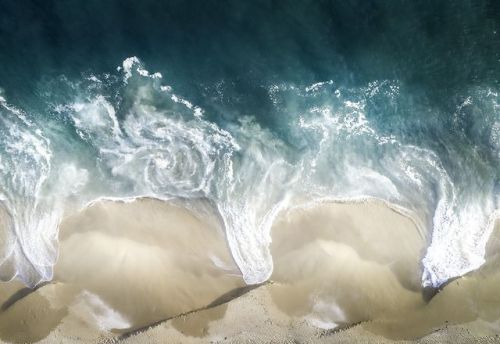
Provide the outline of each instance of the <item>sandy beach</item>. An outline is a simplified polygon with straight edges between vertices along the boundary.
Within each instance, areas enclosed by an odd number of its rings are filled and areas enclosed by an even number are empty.
[[[223,232],[215,219],[203,219],[177,204],[144,198],[128,202],[99,200],[78,213],[66,217],[61,224],[59,236],[60,248],[53,281],[43,284],[32,291],[16,281],[0,284],[0,340],[5,343],[113,343],[252,343],[364,343],[371,342],[468,343],[472,341],[495,342],[500,330],[500,297],[497,290],[500,283],[500,227],[498,223],[487,247],[486,264],[480,269],[452,281],[430,298],[421,287],[421,262],[429,237],[422,226],[379,201],[352,203],[320,203],[283,211],[273,225],[271,233],[274,270],[270,280],[262,285],[246,286],[227,246]]]
[[[170,0],[0,0],[0,344],[67,344],[380,343],[500,343],[500,0],[473,1],[303,0],[206,1]]]

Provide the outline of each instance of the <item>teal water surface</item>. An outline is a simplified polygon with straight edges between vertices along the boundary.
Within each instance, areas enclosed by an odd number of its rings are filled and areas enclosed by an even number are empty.
[[[4,281],[16,276],[30,286],[51,278],[57,251],[57,226],[64,212],[74,211],[101,197],[122,198],[145,196],[176,200],[196,210],[220,215],[232,253],[247,283],[259,283],[270,277],[273,262],[268,249],[270,225],[280,209],[306,201],[380,199],[417,215],[426,227],[429,248],[422,262],[422,284],[436,287],[483,264],[484,249],[500,204],[500,6],[497,1],[138,1],[8,0],[0,2],[0,210],[5,223],[0,234],[0,276]]]

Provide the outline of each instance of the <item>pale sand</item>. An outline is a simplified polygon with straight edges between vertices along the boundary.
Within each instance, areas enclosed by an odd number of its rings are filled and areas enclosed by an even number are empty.
[[[183,208],[156,200],[142,199],[131,203],[99,202],[79,214],[67,218],[61,226],[61,248],[54,281],[23,297],[23,292],[12,298],[21,285],[11,282],[0,286],[0,303],[10,306],[0,312],[0,339],[7,342],[56,342],[89,343],[118,341],[138,343],[276,342],[361,343],[402,341],[467,343],[473,340],[496,342],[496,334],[500,332],[500,228],[498,224],[488,246],[487,263],[482,269],[450,283],[428,303],[424,300],[420,286],[421,260],[429,236],[410,220],[380,202],[354,203],[327,203],[305,209],[293,209],[281,214],[273,226],[271,250],[275,264],[272,282],[249,291],[238,289],[244,285],[227,247],[223,234],[216,224],[200,220]],[[170,318],[148,329],[140,327]]]
[[[54,282],[41,288],[16,302],[0,314],[0,340],[22,342],[42,339],[55,329],[63,331],[65,336],[96,340],[100,335],[109,336],[109,329],[116,333],[123,329],[139,328],[207,305],[226,293],[245,285],[226,245],[224,234],[217,228],[202,221],[181,207],[151,199],[141,199],[130,203],[104,201],[98,202],[77,215],[67,217],[61,225],[59,259],[56,265]],[[13,289],[9,283],[1,287]],[[10,293],[2,290],[2,295]]]

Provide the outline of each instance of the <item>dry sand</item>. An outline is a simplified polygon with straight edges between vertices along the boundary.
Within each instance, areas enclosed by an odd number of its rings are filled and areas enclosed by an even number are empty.
[[[500,331],[500,227],[498,223],[488,246],[486,264],[480,269],[450,283],[430,301],[425,300],[420,286],[421,262],[429,235],[410,219],[377,201],[361,203],[328,203],[283,211],[273,226],[271,251],[274,261],[274,271],[270,282],[253,288],[246,288],[229,252],[224,236],[216,221],[200,219],[187,210],[174,204],[150,199],[140,199],[129,203],[100,201],[79,213],[66,218],[61,225],[59,259],[55,269],[55,280],[31,292],[15,281],[0,285],[0,340],[5,342],[76,343],[118,342],[131,343],[243,343],[247,342],[302,343],[377,343],[415,341],[425,343],[468,343],[472,341],[495,342]]]

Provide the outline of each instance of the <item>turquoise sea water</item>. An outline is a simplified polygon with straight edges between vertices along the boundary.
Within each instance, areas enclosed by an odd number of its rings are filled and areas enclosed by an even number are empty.
[[[0,234],[0,275],[5,281],[16,276],[30,286],[52,278],[52,267],[57,255],[57,226],[64,213],[74,211],[101,197],[124,198],[142,196],[178,199],[197,211],[208,211],[219,214],[233,255],[248,284],[267,280],[273,268],[268,248],[270,226],[279,209],[315,199],[357,200],[375,197],[417,214],[427,230],[428,250],[422,262],[422,284],[436,286],[482,265],[485,245],[500,207],[500,9],[497,1],[139,1],[6,1],[0,2],[0,210],[4,222]]]

